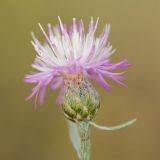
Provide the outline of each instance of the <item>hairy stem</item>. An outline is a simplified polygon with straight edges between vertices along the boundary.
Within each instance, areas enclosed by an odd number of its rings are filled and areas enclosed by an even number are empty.
[[[89,122],[86,122],[82,121],[81,123],[80,121],[78,125],[80,137],[81,143],[81,147],[80,160],[90,160],[90,126]]]

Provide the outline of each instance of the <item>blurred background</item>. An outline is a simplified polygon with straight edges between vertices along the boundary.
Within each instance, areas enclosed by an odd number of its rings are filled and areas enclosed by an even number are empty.
[[[52,25],[58,23],[57,16],[61,16],[63,22],[70,24],[73,17],[79,18],[83,18],[86,27],[91,16],[96,17],[100,16],[98,34],[106,23],[111,23],[110,41],[117,50],[114,56],[116,62],[126,57],[133,66],[127,70],[126,79],[125,83],[129,86],[128,90],[112,82],[114,87],[109,94],[97,85],[95,85],[101,96],[101,107],[95,119],[98,124],[107,125],[116,125],[137,117],[138,121],[133,126],[119,131],[111,132],[103,132],[92,128],[92,160],[156,160],[160,159],[160,93],[160,61],[160,0],[57,0],[0,0],[0,160],[76,160],[77,156],[69,140],[66,122],[61,112],[60,108],[56,105],[55,100],[57,93],[48,93],[45,100],[44,106],[34,110],[34,101],[25,102],[25,98],[30,92],[32,85],[24,84],[23,80],[24,74],[28,73],[32,70],[30,66],[35,56],[35,52],[30,42],[31,39],[30,32],[34,31],[37,37],[43,41],[44,39],[40,30],[37,24],[39,22],[45,27],[49,21]]]

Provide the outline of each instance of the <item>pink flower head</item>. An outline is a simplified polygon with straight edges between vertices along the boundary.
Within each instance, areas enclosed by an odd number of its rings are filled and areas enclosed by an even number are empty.
[[[124,86],[126,85],[122,83],[124,72],[113,72],[113,70],[130,66],[128,63],[127,58],[117,63],[112,63],[110,57],[110,56],[116,51],[112,49],[112,45],[108,42],[108,38],[110,29],[110,25],[106,25],[103,31],[99,37],[95,37],[95,33],[98,25],[98,18],[95,24],[93,18],[91,18],[89,25],[88,33],[85,33],[84,25],[82,20],[76,22],[76,18],[73,18],[73,22],[68,30],[66,25],[62,23],[60,17],[58,17],[59,21],[59,25],[52,27],[51,24],[48,24],[48,35],[44,30],[40,24],[39,25],[47,41],[42,45],[35,37],[32,33],[33,39],[32,43],[37,53],[34,63],[33,62],[32,67],[38,71],[35,73],[29,74],[25,76],[25,82],[30,83],[34,83],[36,84],[31,93],[27,99],[29,99],[35,96],[35,101],[37,101],[41,104],[43,103],[46,89],[48,85],[53,91],[61,87],[60,95],[58,99],[59,101],[63,93],[63,89],[66,75],[72,75],[80,73],[84,76],[89,79],[94,80],[99,84],[105,89],[108,90],[110,89],[110,85],[106,82],[105,77],[115,81]]]

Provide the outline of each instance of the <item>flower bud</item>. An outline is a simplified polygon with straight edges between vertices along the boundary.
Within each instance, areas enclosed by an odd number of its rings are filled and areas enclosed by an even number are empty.
[[[63,112],[67,119],[68,119],[75,122],[80,121],[91,121],[95,114],[98,110],[100,106],[99,95],[97,92],[88,80],[82,76],[83,75],[79,73],[75,74],[77,75],[67,76],[65,83],[64,90],[64,95],[62,99],[62,104],[61,104]]]

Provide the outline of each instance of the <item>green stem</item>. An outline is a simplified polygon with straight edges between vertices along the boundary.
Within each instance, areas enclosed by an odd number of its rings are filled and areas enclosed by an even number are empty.
[[[89,122],[86,122],[82,121],[84,122],[79,122],[78,126],[79,130],[80,137],[81,143],[81,147],[80,160],[90,160],[90,126]]]

